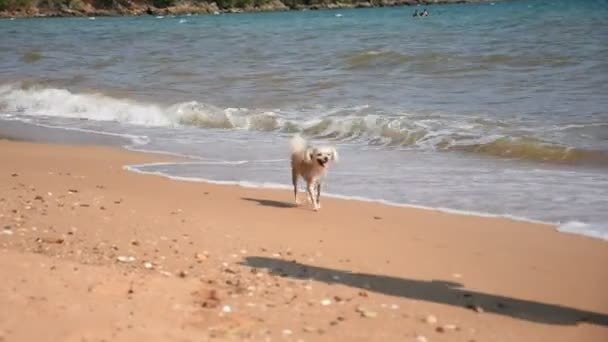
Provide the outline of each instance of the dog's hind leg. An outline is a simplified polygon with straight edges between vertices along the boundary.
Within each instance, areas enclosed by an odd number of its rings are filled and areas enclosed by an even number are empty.
[[[320,200],[321,188],[321,182],[319,181],[316,185],[316,200],[317,208],[321,208]]]
[[[294,170],[296,169],[292,168],[292,181],[294,189],[294,200],[296,205],[300,204],[299,203],[298,198],[298,173]]]

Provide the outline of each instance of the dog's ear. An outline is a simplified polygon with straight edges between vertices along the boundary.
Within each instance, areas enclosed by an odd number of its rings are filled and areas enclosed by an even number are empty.
[[[314,152],[315,154],[314,148],[307,148],[305,151],[304,156],[304,160],[307,162],[311,162],[314,157]]]
[[[332,148],[331,159],[336,162],[339,160],[337,159],[339,159],[337,150],[334,148]]]

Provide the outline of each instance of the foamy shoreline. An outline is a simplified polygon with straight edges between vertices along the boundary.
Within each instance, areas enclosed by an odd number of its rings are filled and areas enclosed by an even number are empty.
[[[145,170],[151,166],[168,165],[181,165],[196,157],[172,153],[164,151],[155,151],[146,149],[146,137],[89,130],[67,128],[36,124],[25,123],[18,121],[12,121],[0,120],[4,124],[0,128],[0,138],[3,137],[15,140],[76,144],[121,146],[128,150],[166,157],[177,158],[181,160],[158,163],[130,164],[124,165],[123,168],[131,172],[161,176],[173,180],[191,182],[201,182],[211,184],[237,186],[241,187],[259,189],[290,190],[290,185],[275,183],[259,183],[246,180],[229,181],[200,177],[185,177],[173,175],[162,172]],[[443,207],[437,207],[408,203],[396,202],[379,198],[368,198],[356,195],[346,195],[329,192],[324,196],[340,199],[374,203],[396,207],[419,209],[461,215],[495,218],[503,218],[517,221],[551,226],[559,232],[580,235],[603,240],[608,240],[608,234],[598,230],[587,224],[579,221],[555,222],[545,221],[507,214],[498,214],[476,211],[455,209]]]

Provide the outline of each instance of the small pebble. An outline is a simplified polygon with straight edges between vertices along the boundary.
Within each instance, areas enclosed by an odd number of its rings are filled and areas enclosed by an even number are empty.
[[[228,305],[224,305],[222,308],[222,312],[227,313],[233,312],[232,311],[232,310],[230,306]]]
[[[292,335],[293,332],[289,329],[285,329],[282,331],[283,335],[288,335],[286,336]]]
[[[467,309],[468,308],[478,313],[482,313],[484,312],[483,308],[479,307],[481,306],[475,305],[467,305]]]
[[[332,301],[329,299],[324,299],[322,300],[321,301],[321,305],[326,306],[331,305]]]
[[[118,256],[117,259],[118,261],[123,262],[131,262],[135,261],[135,257],[131,256]]]
[[[429,315],[425,317],[424,321],[429,324],[433,324],[437,323],[437,319],[436,316],[433,315]]]
[[[150,262],[144,262],[144,264],[143,264],[146,269],[152,269],[154,267],[152,263]]]
[[[377,312],[372,311],[360,306],[356,308],[356,311],[361,314],[362,317],[370,318],[374,318],[378,316]]]
[[[436,328],[436,331],[442,333],[450,331],[454,331],[458,329],[457,328],[455,325],[451,324],[445,324],[447,325],[440,326]]]
[[[417,335],[419,336],[416,336],[415,340],[417,341],[415,342],[428,342],[428,340],[425,336],[421,335]]]

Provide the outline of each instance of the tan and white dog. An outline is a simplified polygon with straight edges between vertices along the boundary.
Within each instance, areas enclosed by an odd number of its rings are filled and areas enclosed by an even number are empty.
[[[338,154],[334,147],[329,146],[311,147],[301,136],[297,135],[292,138],[290,143],[291,147],[291,156],[292,178],[294,189],[294,196],[296,205],[299,205],[298,196],[298,181],[300,176],[306,181],[308,197],[316,212],[320,207],[320,197],[322,180],[326,173],[329,163],[338,160]]]

